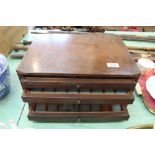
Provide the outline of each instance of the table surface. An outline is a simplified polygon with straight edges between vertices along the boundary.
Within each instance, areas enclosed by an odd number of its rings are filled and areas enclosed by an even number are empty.
[[[8,58],[9,65],[11,74],[11,89],[9,95],[2,100],[0,102],[0,128],[43,128],[47,129],[54,128],[68,129],[78,128],[87,129],[91,128],[112,129],[122,129],[137,125],[144,124],[154,123],[155,121],[155,115],[149,112],[145,106],[141,98],[135,93],[134,92],[135,99],[134,103],[132,105],[128,105],[128,109],[130,116],[129,120],[126,121],[114,122],[90,123],[43,123],[31,121],[29,121],[27,117],[28,111],[28,107],[27,103],[24,103],[21,98],[22,90],[16,71],[17,67],[21,61],[20,59],[12,59]],[[140,47],[155,47],[155,43],[149,42],[128,41],[124,41],[126,45],[132,45]],[[148,35],[155,36],[155,32],[141,32],[140,35]],[[33,38],[29,35],[28,35],[23,39],[27,39],[31,40]],[[107,32],[110,33],[123,34],[127,32],[122,33],[123,32]],[[129,34],[136,34],[138,33],[128,32],[126,33]]]

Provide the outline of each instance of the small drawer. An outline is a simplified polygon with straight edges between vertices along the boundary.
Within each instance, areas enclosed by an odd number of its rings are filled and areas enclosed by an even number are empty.
[[[126,105],[120,105],[121,109],[120,107],[119,111],[117,110],[112,110],[112,107],[111,110],[103,109],[100,108],[100,111],[96,111],[82,112],[81,111],[75,112],[72,111],[68,112],[63,112],[55,111],[57,112],[41,111],[36,111],[36,105],[34,104],[30,104],[29,112],[28,117],[30,120],[41,121],[53,121],[57,122],[70,121],[85,121],[83,122],[92,121],[92,122],[95,121],[95,122],[98,121],[121,120],[125,120],[129,118],[129,116]]]
[[[130,90],[134,90],[136,83],[135,79],[89,79],[71,78],[55,78],[31,77],[26,77],[21,79],[21,84],[23,88],[23,89],[36,88],[43,88],[60,89],[78,89],[76,90],[85,89],[121,89]]]
[[[97,93],[91,94],[93,93],[88,94],[78,93],[78,92],[73,94],[61,92],[61,93],[48,92],[32,91],[27,91],[23,93],[22,98],[24,102],[35,103],[40,102],[38,103],[42,103],[61,104],[99,104],[105,104],[103,103],[110,104],[117,104],[115,103],[124,104],[129,104],[133,103],[134,99],[134,97],[132,93],[132,91],[129,91],[121,93],[115,93],[117,92],[109,93],[104,92],[102,93]]]

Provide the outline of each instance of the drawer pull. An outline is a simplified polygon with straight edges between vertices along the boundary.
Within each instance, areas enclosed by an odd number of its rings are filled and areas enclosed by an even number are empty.
[[[79,101],[78,99],[77,104],[80,104],[80,100]]]
[[[79,89],[80,87],[79,83],[78,85],[77,83],[76,88]]]
[[[78,117],[77,122],[80,122],[80,118],[79,119]]]

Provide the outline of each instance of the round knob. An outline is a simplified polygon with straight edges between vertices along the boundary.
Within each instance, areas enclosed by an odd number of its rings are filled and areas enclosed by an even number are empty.
[[[77,122],[80,122],[80,118],[79,119],[78,117]]]
[[[79,83],[78,85],[77,83],[76,88],[79,89],[80,87]]]
[[[78,99],[77,104],[80,104],[80,100],[79,101]]]

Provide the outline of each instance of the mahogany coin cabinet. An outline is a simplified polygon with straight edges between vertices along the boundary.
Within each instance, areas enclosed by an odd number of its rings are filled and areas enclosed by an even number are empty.
[[[18,74],[23,90],[22,98],[24,102],[28,102],[29,108],[29,112],[28,116],[29,120],[42,121],[65,122],[97,122],[113,120],[113,121],[120,120],[125,120],[129,118],[127,107],[128,104],[132,104],[134,100],[133,92],[140,73],[139,69],[129,54],[128,51],[121,38],[115,36],[103,34],[32,34],[32,43],[29,47],[29,49],[17,69]]]

